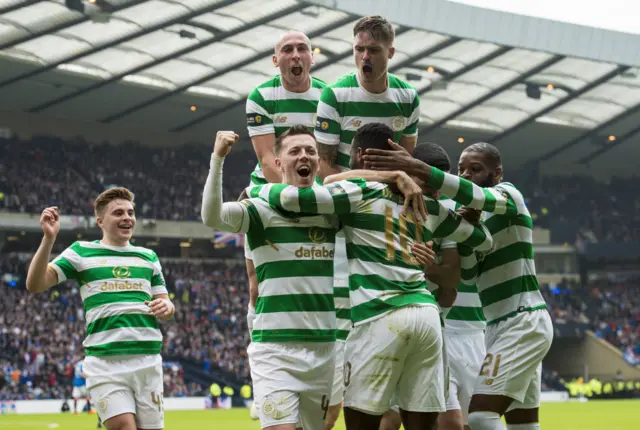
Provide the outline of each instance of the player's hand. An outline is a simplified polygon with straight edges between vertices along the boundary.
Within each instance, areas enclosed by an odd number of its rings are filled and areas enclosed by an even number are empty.
[[[415,214],[418,222],[423,221],[427,219],[427,210],[421,187],[410,177],[405,173],[399,170],[396,185],[405,198],[402,214],[406,215],[410,207]]]
[[[40,223],[45,237],[51,239],[55,239],[60,230],[60,217],[58,212],[58,208],[55,206],[45,208],[42,213],[40,219]]]
[[[150,314],[154,315],[156,318],[165,319],[169,319],[174,315],[175,311],[175,307],[169,298],[158,298],[150,302],[145,300],[145,304],[150,307]]]
[[[480,223],[481,215],[481,211],[476,209],[465,207],[460,207],[456,212],[462,216],[465,220],[472,224],[476,225]]]
[[[230,153],[233,146],[239,137],[237,134],[232,131],[217,131],[216,137],[213,150],[214,154],[220,157],[224,157]]]
[[[417,242],[413,244],[411,250],[413,255],[424,268],[427,269],[435,263],[435,259],[436,255],[432,248],[433,242],[429,240],[426,244]]]
[[[389,139],[388,143],[394,150],[383,150],[370,148],[365,151],[364,157],[363,157],[366,169],[375,170],[383,170],[387,171],[400,170],[406,172],[414,171],[417,163],[425,164],[418,160],[414,159],[408,151],[401,146]]]

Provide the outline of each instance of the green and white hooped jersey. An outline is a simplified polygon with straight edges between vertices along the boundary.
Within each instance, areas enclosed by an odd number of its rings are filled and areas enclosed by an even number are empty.
[[[167,293],[160,263],[155,252],[147,248],[129,245],[120,247],[105,245],[98,241],[77,241],[65,250],[48,265],[57,275],[58,283],[72,278],[78,282],[85,312],[86,328],[86,337],[83,343],[86,356],[108,356],[138,354],[159,354],[162,347],[162,336],[156,317],[149,314],[149,307],[143,302],[152,300],[153,296]]]
[[[494,240],[494,247],[489,253],[476,253],[479,260],[477,286],[488,326],[522,313],[546,308],[546,304],[539,289],[534,262],[533,241],[533,222],[522,195],[513,184],[504,182],[490,188],[482,188],[464,179],[443,172],[432,167],[430,180],[428,186],[436,189],[463,205],[484,211],[483,222],[491,233]]]
[[[336,312],[334,303],[333,268],[334,246],[337,223],[335,217],[321,216],[291,217],[277,211],[260,199],[252,198],[240,202],[249,220],[249,226],[245,237],[256,270],[259,294],[256,305],[256,316],[252,333],[252,342],[334,342],[336,338]],[[249,193],[254,197],[254,191],[261,187],[253,187]]]
[[[452,241],[435,239],[434,242],[434,251],[438,252],[442,249],[451,248],[458,248],[460,259],[461,268],[460,273],[460,281],[457,287],[457,295],[455,303],[447,315],[445,322],[445,327],[448,331],[459,332],[480,331],[484,330],[486,323],[476,284],[477,274],[477,261],[475,253],[472,248],[461,246]],[[461,205],[450,199],[444,198],[439,201],[447,208],[456,211]]]
[[[353,324],[351,320],[350,310],[349,285],[349,271],[346,247],[346,239],[343,228],[336,233],[334,264],[334,293],[337,321],[337,330],[336,334],[337,340],[346,341],[346,340]]]
[[[396,76],[389,73],[389,87],[384,93],[376,94],[370,93],[360,86],[356,72],[339,77],[336,82],[323,90],[318,107],[315,128],[315,135],[318,142],[327,145],[339,145],[337,164],[344,169],[349,168],[350,153],[351,143],[356,131],[363,125],[376,122],[386,124],[394,130],[394,139],[397,143],[401,136],[416,136],[418,132],[418,124],[420,112],[419,106],[420,100],[417,91],[410,85]]]
[[[430,215],[425,223],[416,223],[413,217],[400,216],[403,208],[403,197],[393,193],[388,185],[355,179],[319,187],[299,188],[284,184],[270,184],[253,188],[251,194],[259,197],[276,209],[305,216],[321,214],[338,215],[344,228],[349,269],[349,284],[352,322],[357,326],[379,318],[392,311],[407,306],[418,305],[437,306],[435,299],[427,287],[424,271],[410,251],[411,246],[417,239],[425,242],[435,237],[446,237],[479,249],[488,250],[492,244],[491,238],[484,226],[473,226],[432,199],[424,198]]]
[[[292,126],[301,124],[313,128],[315,124],[316,112],[321,93],[326,84],[322,81],[312,77],[311,87],[305,93],[296,93],[286,90],[282,84],[280,74],[252,89],[247,99],[246,106],[247,128],[250,137],[274,133],[278,137]],[[267,183],[259,163],[251,176],[251,185],[262,185]]]

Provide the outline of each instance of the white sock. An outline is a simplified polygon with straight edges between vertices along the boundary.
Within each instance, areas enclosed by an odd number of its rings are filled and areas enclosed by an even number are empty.
[[[506,429],[500,418],[499,414],[492,412],[480,411],[470,413],[468,420],[468,424],[471,430],[506,430]]]
[[[529,423],[525,424],[508,424],[507,426],[507,430],[540,430],[540,427],[541,428],[539,423]]]

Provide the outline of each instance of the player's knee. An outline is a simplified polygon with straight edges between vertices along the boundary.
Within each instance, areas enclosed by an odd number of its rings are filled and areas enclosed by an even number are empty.
[[[402,424],[402,421],[399,413],[393,410],[390,410],[385,413],[382,418],[380,424],[379,430],[399,430]]]
[[[333,429],[339,417],[342,404],[336,404],[338,405],[329,406],[326,417],[325,422],[324,430],[329,430]]]
[[[450,410],[445,413],[441,413],[438,417],[437,424],[438,422],[438,430],[463,430],[464,428],[463,419],[460,410]]]
[[[468,424],[471,430],[502,430],[505,428],[500,419],[500,414],[493,412],[472,412],[468,418]]]

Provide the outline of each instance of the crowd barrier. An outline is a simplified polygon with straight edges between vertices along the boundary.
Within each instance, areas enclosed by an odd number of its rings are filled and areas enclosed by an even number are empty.
[[[11,402],[3,401],[2,413],[33,414],[45,414],[60,413],[64,402],[63,400],[20,400]],[[205,397],[186,397],[182,398],[164,398],[163,402],[165,411],[190,410],[201,410],[210,408],[211,404],[209,398]],[[567,392],[553,391],[555,392],[543,392],[541,398],[542,402],[561,402],[570,400]],[[85,406],[82,399],[79,405]],[[69,400],[70,407],[73,401]]]

